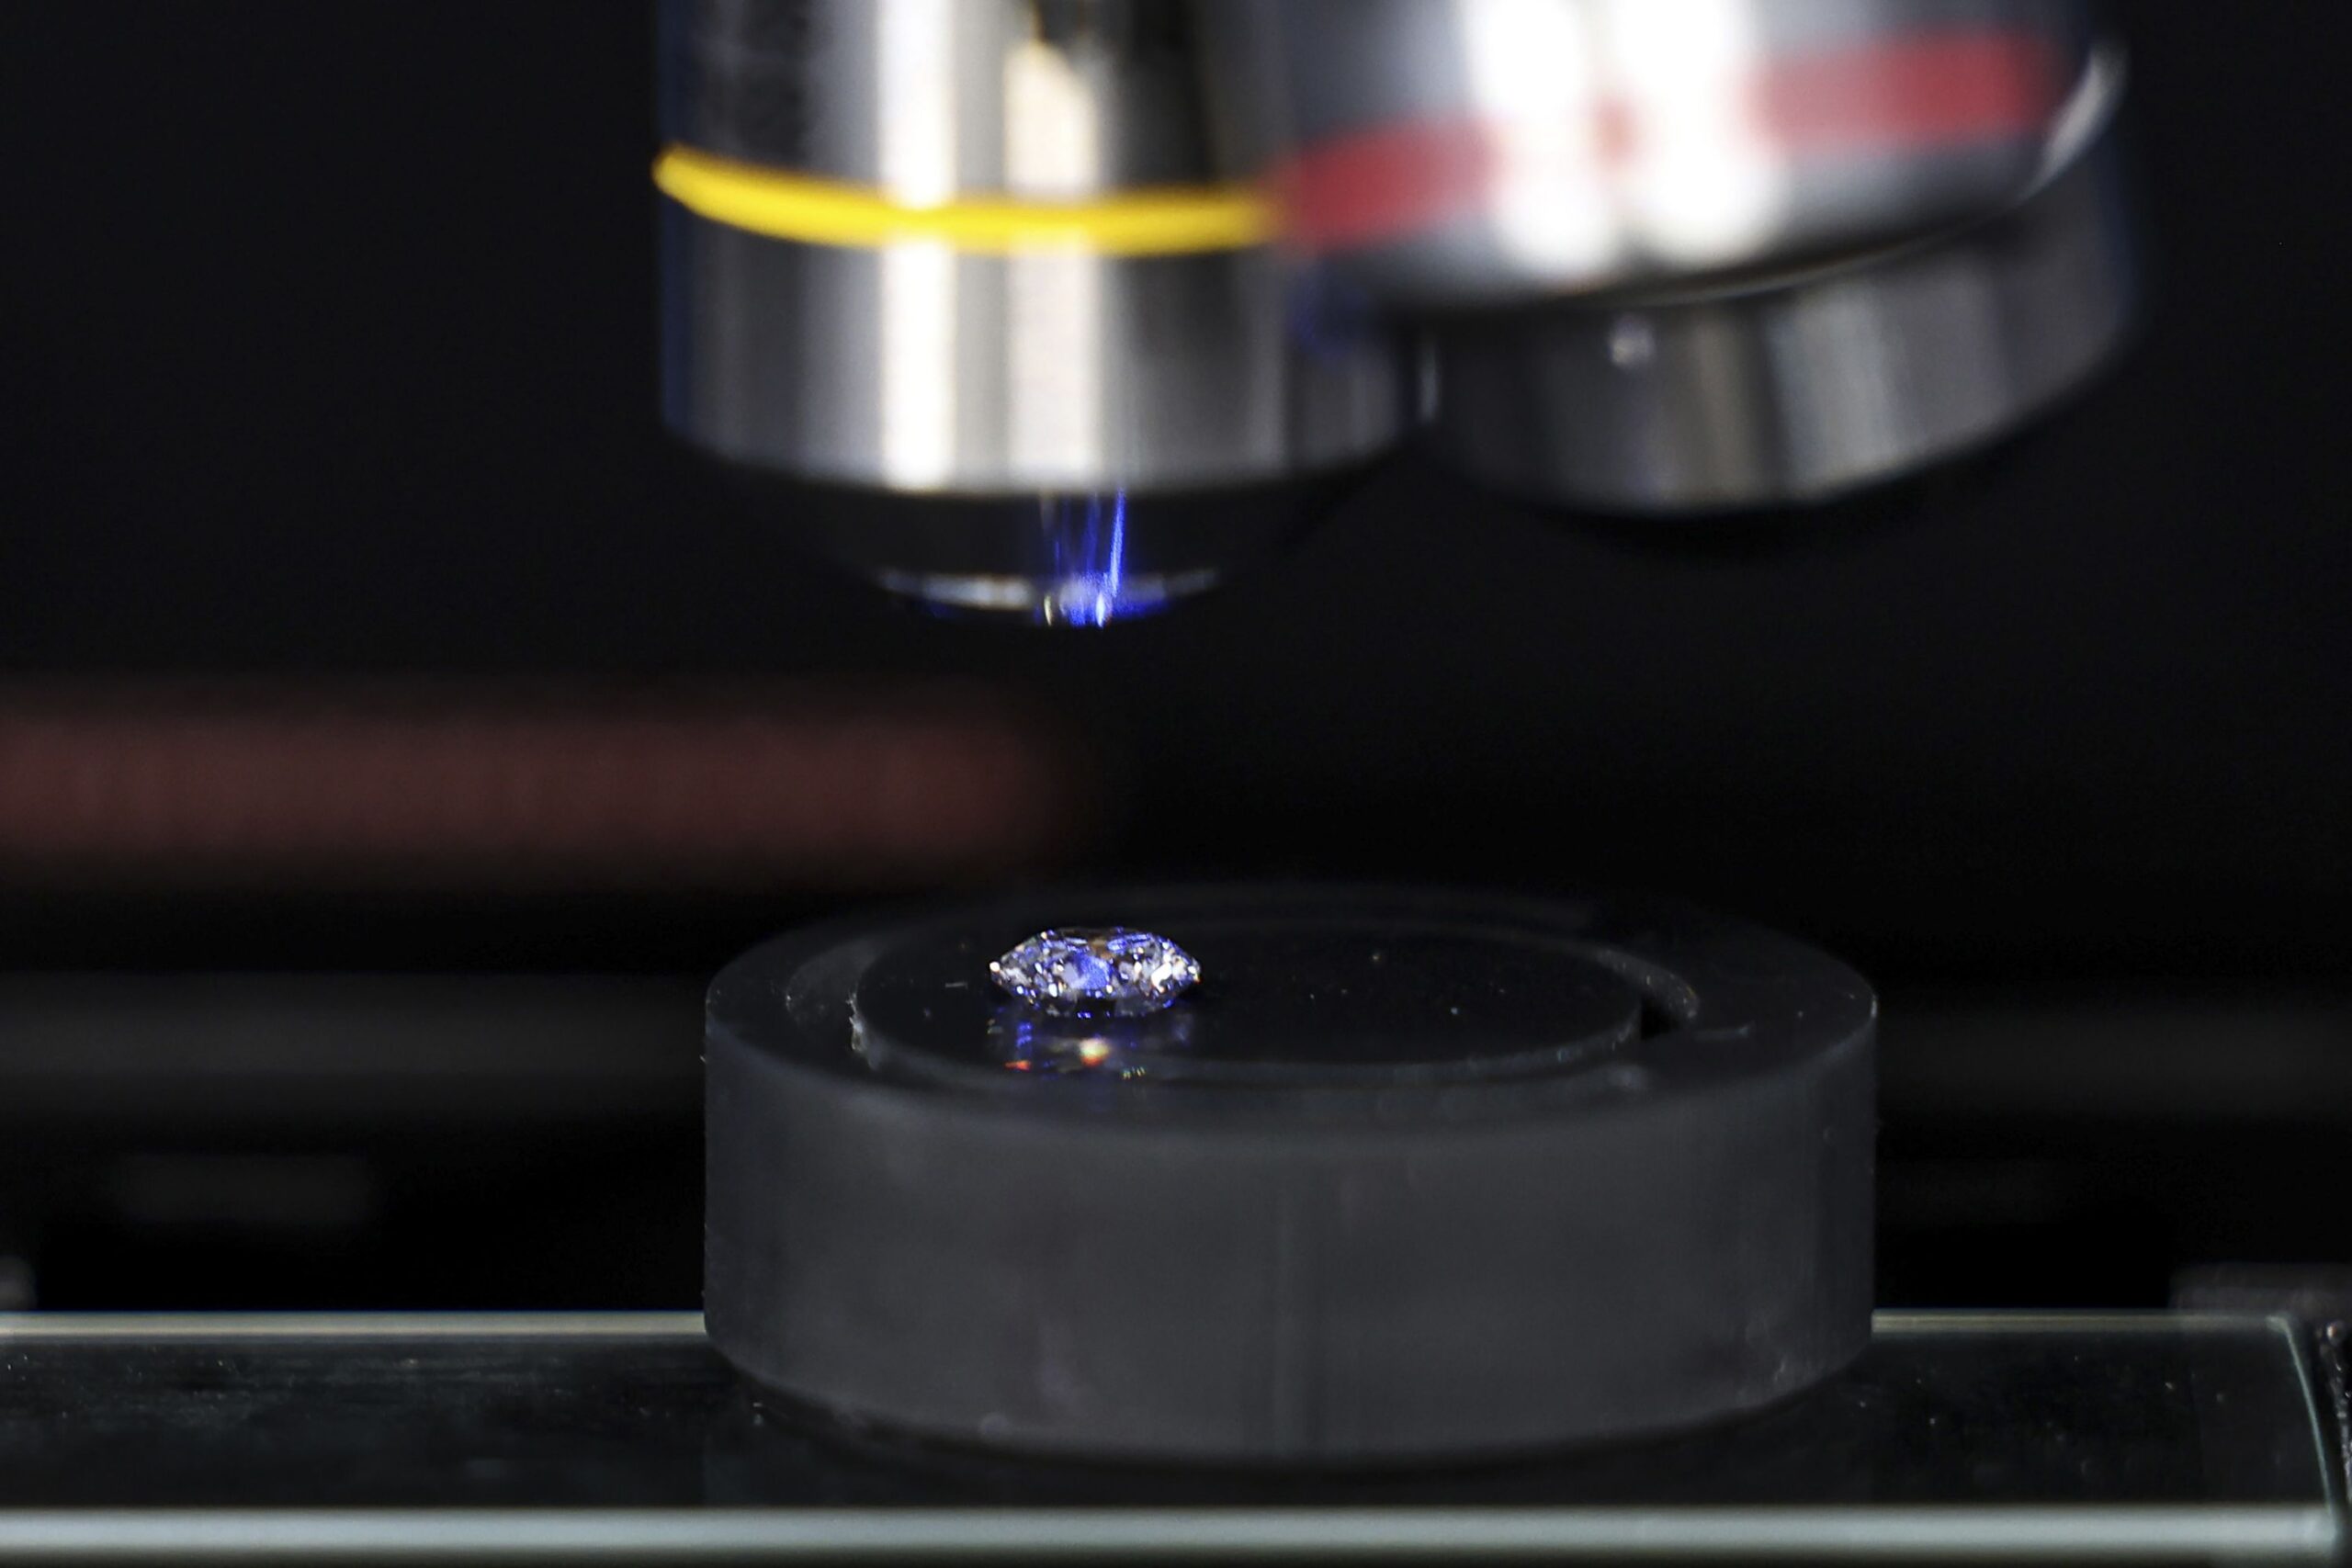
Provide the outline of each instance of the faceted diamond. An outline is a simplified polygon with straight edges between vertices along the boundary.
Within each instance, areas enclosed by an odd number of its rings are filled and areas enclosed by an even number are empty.
[[[990,974],[1006,993],[1051,1012],[1140,1014],[1164,1008],[1200,978],[1199,964],[1178,945],[1153,933],[1119,927],[1049,929],[1025,940],[990,964]]]

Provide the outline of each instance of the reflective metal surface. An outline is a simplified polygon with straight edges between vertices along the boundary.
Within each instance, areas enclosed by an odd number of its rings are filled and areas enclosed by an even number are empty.
[[[1354,483],[1361,471],[1349,468],[1283,481],[1197,489],[1019,492],[997,496],[904,495],[856,483],[814,485],[738,465],[733,475],[765,519],[790,529],[798,542],[868,581],[936,613],[1093,628],[1154,613],[1281,550]]]
[[[665,202],[664,378],[668,423],[694,445],[752,469],[942,503],[940,517],[866,532],[839,499],[806,498],[779,515],[869,580],[939,609],[1097,626],[1201,591],[1290,536],[1309,506],[1269,527],[1209,525],[1131,505],[1141,496],[1292,484],[1361,464],[1393,443],[1410,413],[1396,344],[1310,297],[1266,245],[1211,226],[1139,254],[1101,239],[1118,202],[1258,206],[1209,133],[1190,6],[1176,0],[820,0],[791,6],[674,0],[663,9],[664,130],[677,147],[741,161],[752,186],[776,173],[817,178],[769,204],[787,216],[762,230],[709,203]],[[1062,526],[1116,500],[1136,559]],[[797,219],[847,204],[876,218],[854,236]],[[933,226],[939,233],[892,231],[894,214]]]
[[[1267,249],[1136,258],[1055,250],[1003,254],[958,254],[936,243],[898,243],[873,249],[795,243],[713,223],[673,207],[667,214],[667,414],[673,427],[719,457],[808,479],[943,498],[1195,488],[1278,481],[1363,460],[1396,436],[1407,412],[1405,383],[1394,348],[1351,327],[1327,323]]]
[[[1991,439],[2081,381],[2122,332],[2132,288],[2106,135],[2121,76],[2070,0],[673,0],[664,8],[665,407],[675,431],[742,469],[910,501],[935,517],[882,522],[835,494],[778,508],[779,520],[865,578],[938,610],[1100,626],[1196,594],[1285,544],[1319,508],[1306,490],[1221,517],[1218,500],[1358,472],[1422,416],[1396,335],[1430,333],[1441,447],[1481,479],[1572,505],[1639,511],[1771,506],[1827,497]],[[1131,219],[1198,200],[1225,215],[1131,245]]]
[[[1802,271],[1444,327],[1433,337],[1441,391],[1435,442],[1462,468],[1502,487],[1571,505],[1634,511],[1729,508],[1817,500],[1917,468],[1995,438],[2075,387],[2113,350],[2127,324],[2135,286],[2110,126],[2121,88],[2120,58],[2102,52],[2071,107],[2046,180],[2015,208],[1980,226]]]
[[[517,1560],[977,1559],[985,1556],[1259,1560],[1495,1559],[2162,1562],[2326,1562],[2345,1538],[2302,1348],[2290,1325],[2265,1318],[1883,1315],[1863,1360],[1830,1385],[1745,1422],[1669,1442],[1476,1470],[1318,1480],[1034,1464],[880,1445],[756,1398],[728,1371],[689,1315],[60,1318],[0,1316],[0,1556],[401,1562],[447,1555]]]
[[[661,9],[665,130],[673,140],[744,160],[865,185],[916,205],[981,191],[1063,197],[1142,186],[1187,184],[1210,177],[1188,7],[1160,0],[666,0]]]
[[[1376,298],[1391,303],[1498,302],[1778,262],[1828,247],[1883,242],[2006,205],[2031,183],[2084,56],[2082,6],[2066,0],[1295,0],[1277,6],[1228,0],[1212,13],[1231,33],[1232,73],[1261,72],[1246,95],[1261,112],[1292,240]]]

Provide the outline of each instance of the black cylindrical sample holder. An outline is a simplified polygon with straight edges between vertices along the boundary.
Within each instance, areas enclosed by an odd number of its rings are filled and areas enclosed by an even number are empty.
[[[728,967],[711,989],[707,1038],[707,1326],[718,1346],[751,1377],[813,1406],[922,1436],[1080,1457],[1315,1466],[1495,1454],[1679,1428],[1777,1401],[1843,1366],[1866,1340],[1871,1293],[1873,997],[1858,976],[1817,952],[1767,931],[1653,902],[1465,897],[1347,887],[1092,891],[848,921],[767,942]],[[1204,972],[1194,993],[1145,1020],[1059,1020],[996,993],[987,963],[1041,927],[1114,923],[1148,928],[1189,948]]]

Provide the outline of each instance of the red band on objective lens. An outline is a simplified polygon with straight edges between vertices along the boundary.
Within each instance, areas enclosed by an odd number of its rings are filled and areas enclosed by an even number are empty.
[[[1838,156],[1946,148],[2042,131],[2063,100],[2064,73],[2051,47],[2037,35],[2010,32],[1946,32],[1770,62],[1746,85],[1747,135],[1779,156]],[[1288,243],[1313,250],[1346,249],[1396,239],[1470,213],[1487,203],[1506,170],[1499,129],[1487,122],[1459,118],[1381,125],[1320,141],[1275,169],[1269,179]],[[1618,98],[1593,104],[1591,152],[1582,174],[1595,181],[1613,177],[1639,148],[1639,107]]]

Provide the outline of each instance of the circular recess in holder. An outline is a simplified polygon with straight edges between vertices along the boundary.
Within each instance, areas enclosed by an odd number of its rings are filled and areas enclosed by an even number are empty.
[[[708,998],[707,1320],[713,1341],[745,1374],[809,1408],[922,1437],[1050,1455],[1162,1462],[1326,1467],[1493,1456],[1683,1428],[1771,1404],[1840,1369],[1865,1344],[1871,1302],[1874,999],[1859,976],[1798,942],[1668,904],[1365,889],[1243,886],[1080,891],[851,920],[771,941],[724,970]],[[1091,924],[1138,926],[1180,944],[1200,961],[1200,983],[1164,1010],[1139,1017],[1062,1018],[1031,1009],[991,986],[989,961],[1042,928]]]
[[[1464,473],[1502,489],[1564,505],[1628,513],[1704,512],[1820,502],[1951,457],[2009,432],[2085,382],[2123,339],[2136,294],[2136,276],[2113,128],[2125,76],[2120,52],[2096,51],[2050,143],[2041,177],[2015,204],[1987,219],[1905,243],[1701,286],[1656,289],[1498,316],[1462,315],[1433,328],[1430,340],[1439,396],[1431,444]]]

